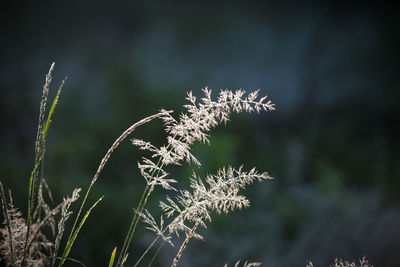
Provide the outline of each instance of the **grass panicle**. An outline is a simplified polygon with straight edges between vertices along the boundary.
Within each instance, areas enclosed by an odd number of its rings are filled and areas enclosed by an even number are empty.
[[[157,162],[144,157],[138,164],[141,174],[145,179],[147,184],[136,211],[141,212],[142,212],[154,187],[158,185],[167,190],[177,190],[171,185],[178,182],[174,179],[166,178],[169,173],[162,168],[171,165],[181,165],[183,161],[200,166],[201,164],[191,152],[191,145],[196,141],[209,144],[208,133],[213,128],[222,123],[228,123],[231,112],[250,112],[271,111],[275,110],[275,106],[265,97],[258,98],[258,90],[246,95],[244,90],[238,90],[234,92],[227,90],[221,90],[216,100],[212,100],[212,90],[203,89],[204,97],[198,102],[192,92],[188,93],[186,99],[190,102],[185,106],[187,113],[180,114],[179,119],[175,119],[170,112],[161,111],[163,114],[161,118],[163,122],[168,135],[167,140],[167,144],[158,148],[151,144],[150,142],[139,139],[132,139],[132,144],[136,146],[141,150],[145,150],[149,151],[153,154],[152,158],[158,158]],[[122,266],[121,262],[126,255],[136,228],[139,218],[136,212],[133,217],[116,266]]]

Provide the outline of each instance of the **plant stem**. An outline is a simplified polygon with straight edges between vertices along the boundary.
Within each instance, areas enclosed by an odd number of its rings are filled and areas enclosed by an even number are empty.
[[[159,236],[157,236],[154,240],[149,246],[144,253],[143,253],[134,266],[135,267],[139,266],[138,265],[145,256],[150,250],[156,242],[158,240]]]
[[[139,215],[142,212],[153,189],[149,182],[146,185],[144,192],[143,192],[139,203],[135,211],[135,214],[131,222],[128,232],[124,241],[124,244],[118,259],[116,267],[121,266],[122,266],[122,262],[125,257],[127,253],[127,251],[132,240],[138,223],[140,218]],[[156,171],[155,169],[151,174],[151,177],[154,177],[154,175],[158,175],[163,165],[163,164],[160,159],[159,160],[156,165],[158,167],[161,163],[161,167],[157,170],[157,174]]]
[[[163,241],[159,246],[157,250],[153,256],[148,266],[149,267],[151,266],[159,252],[161,248],[165,242],[164,239]]]
[[[186,247],[190,239],[192,238],[195,231],[199,224],[199,220],[198,222],[197,220],[195,224],[187,235],[186,238],[182,244],[171,266],[172,267],[176,267],[177,264],[183,252],[183,251]]]
[[[130,135],[136,128],[156,118],[163,116],[166,112],[159,112],[159,113],[149,116],[139,121],[132,125],[121,134],[114,142],[105,155],[102,159],[94,176],[88,188],[83,201],[82,202],[79,210],[77,214],[68,239],[67,244],[70,243],[82,211],[85,204],[88,196],[92,187],[97,180],[101,172],[106,164],[112,153],[126,137]],[[66,252],[67,246],[66,246],[63,254]],[[167,113],[171,113],[173,111],[166,111]]]
[[[125,257],[127,249],[128,249],[129,238],[133,229],[135,226],[138,219],[139,210],[143,209],[142,208],[142,204],[145,198],[145,194],[146,195],[149,188],[149,185],[147,184],[145,189],[143,192],[140,200],[130,225],[128,232],[124,241],[123,248],[122,246],[121,252],[118,258],[117,265],[115,266],[121,266],[123,258]]]
[[[26,257],[27,250],[26,250],[29,239],[29,238],[32,216],[31,214],[33,209],[34,189],[35,179],[39,165],[43,158],[44,154],[43,152],[42,154],[35,164],[34,168],[31,174],[29,182],[28,197],[28,201],[27,222],[27,230],[24,244],[23,257],[21,261],[21,266],[24,266]]]
[[[67,243],[63,253],[62,258],[59,264],[59,267],[61,267],[64,263],[67,258],[68,255],[79,232],[86,220],[90,214],[93,208],[102,200],[104,196],[102,196],[91,206],[83,217],[80,223],[76,229],[75,230],[71,238]]]
[[[146,188],[143,195],[142,196],[146,195],[145,196],[144,200],[143,200],[139,203],[138,208],[135,213],[134,218],[133,218],[125,240],[124,244],[126,244],[124,252],[120,254],[119,260],[117,266],[122,266],[122,261],[125,256],[126,256],[127,252],[127,251],[132,240],[138,223],[140,218],[139,214],[142,212],[152,191],[152,187],[146,184]]]

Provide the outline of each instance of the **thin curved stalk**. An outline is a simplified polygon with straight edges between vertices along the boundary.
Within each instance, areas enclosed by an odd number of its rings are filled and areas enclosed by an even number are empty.
[[[186,238],[182,244],[171,266],[172,267],[176,267],[177,264],[183,252],[183,251],[186,247],[190,239],[192,238],[195,231],[199,224],[199,220],[198,222],[197,220],[195,224],[187,235]]]
[[[124,131],[114,142],[105,155],[102,159],[94,176],[87,190],[83,201],[82,202],[72,227],[67,243],[68,245],[71,241],[73,236],[79,219],[82,211],[92,187],[97,180],[101,172],[106,164],[112,153],[120,144],[124,139],[128,136],[138,127],[154,119],[165,115],[165,112],[172,113],[172,111],[164,111],[147,117],[137,122]],[[66,253],[67,245],[64,250],[63,255],[68,256],[68,253]]]
[[[159,246],[157,250],[153,256],[148,266],[149,267],[151,266],[159,252],[162,246],[164,245],[165,241],[164,239],[163,241]]]
[[[122,266],[122,262],[126,255],[127,255],[127,251],[133,238],[136,228],[140,218],[139,216],[140,212],[142,212],[153,189],[149,184],[148,182],[143,193],[140,201],[135,211],[135,214],[131,222],[128,232],[124,241],[123,249],[122,249],[118,259],[116,267],[121,266]],[[163,164],[160,159],[157,163],[157,167],[161,164],[160,170],[159,168],[156,174],[154,169],[151,175],[153,177],[159,174],[161,168],[162,168]]]
[[[149,246],[144,253],[143,253],[134,266],[135,267],[139,266],[138,265],[141,261],[146,255],[150,250],[156,242],[158,240],[159,236],[157,236],[154,240]]]
[[[36,177],[37,170],[44,156],[44,152],[42,154],[36,163],[32,172],[29,180],[28,197],[28,201],[27,222],[27,230],[24,244],[23,257],[21,261],[21,266],[24,266],[25,264],[26,255],[27,251],[27,246],[28,244],[30,231],[32,218],[33,205],[34,193],[34,185],[36,181],[35,177]]]
[[[141,210],[142,210],[142,204],[144,200],[147,193],[148,188],[149,190],[149,186],[147,183],[145,189],[143,192],[137,208],[133,217],[127,234],[125,238],[123,246],[121,250],[121,252],[118,258],[117,265],[116,264],[117,267],[121,265],[122,263],[122,261],[125,257],[129,245],[128,245],[132,231],[135,231],[134,227],[136,226],[136,223],[138,219],[138,211]]]
[[[139,214],[143,211],[144,208],[147,203],[147,201],[152,191],[152,190],[151,186],[150,188],[147,192],[146,196],[143,202],[142,206],[137,214]],[[131,242],[135,232],[137,225],[139,221],[140,217],[137,215],[137,218],[132,232],[130,237],[129,238],[127,247],[129,247],[129,245]]]
[[[62,258],[59,264],[59,267],[60,267],[64,264],[65,260],[66,259],[78,234],[92,210],[103,198],[105,196],[103,196],[97,200],[89,209],[83,217],[79,225],[72,236],[71,240],[67,242],[67,244],[62,256]]]

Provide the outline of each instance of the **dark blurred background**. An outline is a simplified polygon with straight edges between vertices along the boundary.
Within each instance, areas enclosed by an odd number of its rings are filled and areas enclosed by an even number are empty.
[[[204,1],[194,4],[175,1],[97,1],[14,1],[1,8],[0,123],[0,178],[6,188],[12,188],[15,203],[25,212],[29,173],[33,167],[34,143],[42,86],[50,64],[55,61],[56,65],[50,97],[54,97],[58,85],[65,76],[69,77],[56,110],[48,140],[45,176],[58,202],[76,187],[87,188],[103,155],[122,131],[138,120],[163,108],[181,111],[186,91],[193,90],[195,95],[201,96],[201,88],[207,86],[217,93],[220,88],[258,90],[276,103],[277,111],[257,116],[249,114],[233,115],[231,123],[213,130],[211,137],[211,146],[196,144],[193,150],[204,166],[194,170],[203,176],[227,164],[268,171],[274,180],[251,186],[244,192],[253,203],[249,209],[215,217],[204,234],[205,242],[191,241],[181,260],[181,266],[219,266],[239,259],[264,262],[264,266],[305,266],[310,259],[317,266],[328,266],[335,257],[356,260],[365,255],[376,266],[400,266],[400,152],[398,138],[400,133],[399,108],[399,33],[398,10],[372,2],[351,2],[344,4],[332,2],[263,1],[248,3],[236,1]],[[104,194],[105,198],[88,220],[70,255],[91,266],[105,266],[114,246],[121,247],[130,218],[145,185],[136,167],[141,154],[126,140],[113,155],[94,188],[91,201]],[[136,131],[135,136],[160,144],[164,142],[161,123],[154,122]],[[151,242],[153,235],[144,231],[142,226],[135,237],[128,263],[132,265],[141,251]],[[161,250],[155,266],[169,266],[178,249],[165,246]],[[185,165],[170,172],[186,187],[193,166]],[[148,206],[158,215],[157,204],[164,194],[158,190]]]

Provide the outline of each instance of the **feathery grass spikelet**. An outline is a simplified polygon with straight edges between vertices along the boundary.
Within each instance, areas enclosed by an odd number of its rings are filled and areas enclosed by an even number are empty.
[[[234,92],[227,90],[221,90],[216,100],[212,100],[212,90],[203,89],[204,96],[198,103],[196,98],[191,91],[187,93],[186,99],[190,102],[184,106],[188,113],[181,113],[178,121],[168,112],[164,110],[160,110],[161,116],[165,127],[165,131],[168,133],[167,144],[158,148],[153,145],[149,142],[139,139],[132,139],[132,144],[136,146],[141,150],[147,150],[153,153],[152,158],[159,158],[159,164],[153,162],[152,165],[162,168],[159,166],[180,165],[184,161],[200,166],[201,164],[191,152],[191,145],[196,141],[209,144],[208,133],[211,129],[222,123],[228,123],[231,112],[250,112],[271,111],[275,110],[275,106],[270,100],[266,101],[267,97],[262,97],[257,100],[259,90],[250,93],[246,96],[244,90],[238,90]],[[147,183],[152,183],[149,179],[155,172],[141,173],[145,178]],[[170,187],[165,183],[157,183],[166,188]],[[147,165],[152,160],[144,159]],[[144,164],[139,163],[139,167]]]
[[[241,166],[238,170],[231,167],[220,169],[215,175],[207,175],[204,183],[202,179],[195,174],[192,175],[190,184],[191,192],[186,190],[181,190],[175,202],[171,198],[167,198],[168,203],[160,201],[160,207],[168,218],[176,214],[176,215],[169,227],[170,232],[174,232],[178,235],[180,230],[186,231],[190,228],[185,225],[185,222],[189,222],[194,223],[198,221],[203,227],[206,227],[205,221],[211,221],[210,211],[215,211],[218,213],[227,213],[231,210],[239,209],[249,206],[249,202],[246,197],[239,195],[239,190],[256,181],[263,181],[271,178],[266,172],[262,173],[258,173],[254,168],[248,172],[243,171]]]

